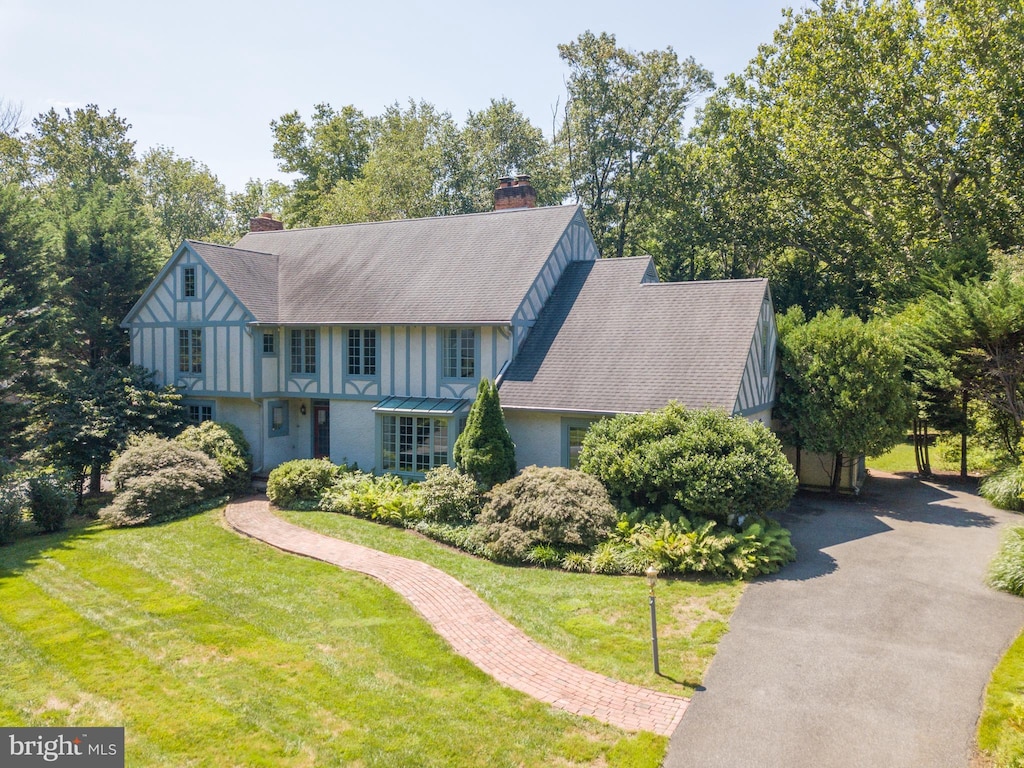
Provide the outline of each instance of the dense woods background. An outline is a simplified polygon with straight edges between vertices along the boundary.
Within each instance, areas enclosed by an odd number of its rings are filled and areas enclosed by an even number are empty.
[[[859,319],[839,335],[864,334],[859,354],[895,349],[901,392],[885,398],[900,407],[879,409],[885,424],[866,424],[862,435],[839,434],[825,445],[880,447],[923,419],[1015,462],[1024,413],[1024,289],[1020,284],[1024,174],[1024,10],[1018,0],[823,0],[809,10],[787,13],[771,44],[760,47],[745,70],[716,85],[710,71],[671,49],[634,52],[610,34],[586,32],[559,47],[567,84],[551,132],[530,123],[509,99],[494,99],[460,121],[437,105],[411,99],[371,116],[350,105],[319,104],[282,115],[269,125],[268,143],[290,181],[250,179],[242,190],[227,191],[205,163],[157,146],[140,153],[129,136],[130,124],[111,104],[29,116],[0,100],[0,431],[7,459],[49,463],[93,479],[131,430],[173,431],[180,420],[173,392],[156,390],[146,372],[128,368],[126,336],[117,324],[184,237],[231,243],[247,228],[249,218],[270,210],[292,227],[489,211],[498,177],[529,173],[541,204],[581,203],[604,258],[652,255],[663,280],[769,277],[779,313],[798,308],[782,326],[784,350],[791,332],[806,366],[839,366],[812,337],[837,333],[845,317]],[[877,381],[829,379],[837,388],[824,402],[850,401],[873,413]],[[798,380],[783,370],[783,400],[806,417]]]

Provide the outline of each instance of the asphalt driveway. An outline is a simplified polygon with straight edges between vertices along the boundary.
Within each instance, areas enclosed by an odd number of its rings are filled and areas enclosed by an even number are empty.
[[[987,565],[996,549],[1003,525],[1024,523],[1024,517],[996,510],[970,491],[893,476],[875,476],[856,500],[832,500],[811,495],[800,497],[782,521],[791,529],[799,560],[776,576],[753,583],[745,592],[703,684],[671,739],[665,768],[937,768],[969,766],[983,692],[992,669],[1024,623],[1024,600],[991,590],[983,584]]]

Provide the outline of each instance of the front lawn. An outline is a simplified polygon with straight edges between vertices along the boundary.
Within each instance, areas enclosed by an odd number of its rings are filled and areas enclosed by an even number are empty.
[[[501,614],[543,645],[577,664],[601,674],[683,696],[691,696],[712,657],[742,591],[742,582],[716,580],[660,579],[657,588],[661,678],[652,673],[647,581],[636,576],[610,576],[501,565],[448,548],[408,530],[394,528],[337,513],[276,511],[290,522],[351,542],[432,564],[471,588]]]
[[[630,733],[558,711],[497,683],[454,654],[401,598],[372,579],[277,551],[223,529],[218,510],[162,525],[135,529],[106,530],[97,525],[23,540],[0,550],[0,666],[0,725],[124,725],[129,766],[657,766],[665,753],[666,738]],[[524,610],[523,627],[546,615],[559,626],[554,635],[579,636],[580,654],[593,646],[612,658],[615,645],[637,632],[638,666],[649,662],[642,639],[646,600],[637,579],[589,578],[631,592],[641,618],[624,615],[611,623],[615,633],[597,643],[592,621],[608,622],[609,608],[589,602],[606,593],[568,575],[502,569],[487,589],[516,593],[520,578],[546,584],[555,606]],[[727,618],[740,587],[707,587],[693,610],[715,609]],[[696,620],[682,615],[674,626],[666,614],[666,634]],[[669,675],[680,668],[662,661]]]

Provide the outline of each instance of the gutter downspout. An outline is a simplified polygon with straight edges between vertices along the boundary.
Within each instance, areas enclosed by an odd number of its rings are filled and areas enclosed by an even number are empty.
[[[250,394],[250,398],[253,403],[259,405],[259,417],[257,427],[257,433],[258,437],[260,462],[259,466],[254,466],[252,470],[252,474],[256,474],[262,471],[265,465],[264,434],[263,435],[264,413],[265,404],[262,398],[257,401],[256,394],[257,372],[257,366],[258,362],[254,330],[252,326],[246,326],[245,329],[250,338],[251,343],[253,372],[252,383],[252,388]],[[262,371],[260,371],[260,380]]]
[[[502,382],[505,374],[511,363],[511,359],[505,361],[495,378],[494,383],[496,387],[500,388]]]

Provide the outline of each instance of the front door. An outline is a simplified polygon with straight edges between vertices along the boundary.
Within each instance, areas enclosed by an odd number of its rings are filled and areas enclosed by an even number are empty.
[[[313,452],[314,458],[330,458],[330,428],[329,403],[313,403],[312,409],[313,425]]]

